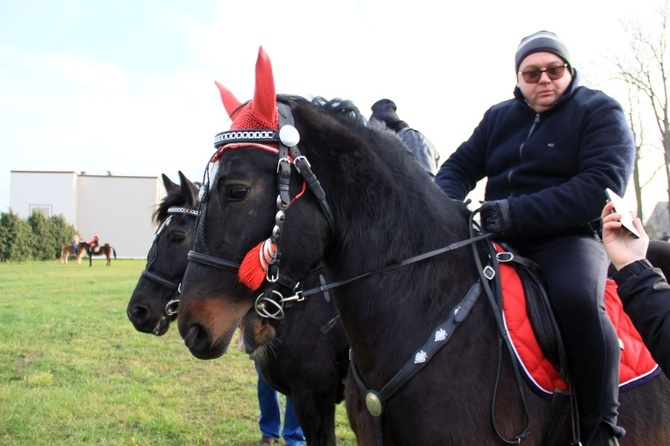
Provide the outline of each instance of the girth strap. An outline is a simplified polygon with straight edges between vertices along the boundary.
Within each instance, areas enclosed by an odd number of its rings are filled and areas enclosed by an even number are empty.
[[[437,352],[448,343],[459,324],[466,318],[482,291],[482,284],[479,279],[470,288],[463,299],[452,310],[446,320],[436,328],[429,339],[416,352],[387,384],[378,392],[368,389],[363,382],[355,366],[352,350],[350,348],[350,362],[352,373],[360,390],[365,394],[366,407],[373,417],[375,428],[376,441],[378,445],[383,446],[382,416],[385,403],[431,360]]]

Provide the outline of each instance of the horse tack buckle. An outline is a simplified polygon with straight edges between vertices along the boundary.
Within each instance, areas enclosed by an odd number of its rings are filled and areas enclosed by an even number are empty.
[[[496,253],[496,260],[500,263],[505,263],[510,262],[514,260],[514,254],[511,252],[506,251],[504,252],[500,252]]]
[[[490,281],[491,280],[495,277],[495,271],[493,267],[489,265],[487,265],[487,266],[483,268],[483,274],[486,279]]]
[[[297,283],[295,287],[293,289],[293,295],[282,299],[281,302],[301,302],[305,300],[305,298],[303,294],[302,284],[301,283]]]

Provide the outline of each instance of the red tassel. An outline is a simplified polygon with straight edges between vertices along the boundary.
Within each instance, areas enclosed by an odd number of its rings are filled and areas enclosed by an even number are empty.
[[[274,244],[267,241],[261,242],[249,251],[245,256],[239,268],[238,275],[240,282],[252,290],[257,290],[262,284],[265,279],[268,266],[268,255],[273,262],[276,249]]]

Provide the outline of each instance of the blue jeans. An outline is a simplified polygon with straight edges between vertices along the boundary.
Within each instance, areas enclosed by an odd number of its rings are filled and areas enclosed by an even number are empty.
[[[283,431],[281,428],[281,410],[279,398],[279,393],[270,387],[262,378],[256,364],[256,370],[258,374],[257,394],[259,402],[260,413],[259,426],[263,436],[272,438],[278,441],[280,434],[284,439],[287,446],[303,446],[305,443],[305,437],[294,412],[290,399],[286,396],[286,401]]]

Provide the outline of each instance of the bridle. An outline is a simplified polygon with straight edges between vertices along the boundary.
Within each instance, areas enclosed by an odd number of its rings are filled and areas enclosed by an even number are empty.
[[[170,223],[172,219],[176,215],[182,215],[196,217],[200,214],[198,210],[175,206],[168,208],[167,212],[168,216],[159,227],[155,233],[152,244],[149,251],[147,265],[141,273],[142,276],[173,291],[174,295],[166,305],[161,320],[167,318],[175,316],[178,311],[178,305],[181,292],[181,283],[175,283],[149,270],[157,257],[157,243],[159,236]],[[157,326],[160,326],[160,321]]]
[[[264,241],[260,253],[261,259],[267,266],[265,277],[265,288],[256,298],[254,308],[261,317],[276,319],[284,319],[284,305],[290,302],[303,301],[305,296],[300,280],[294,280],[279,273],[281,234],[288,207],[303,194],[307,186],[317,199],[331,228],[334,229],[334,215],[326,199],[325,193],[306,158],[301,153],[298,147],[300,136],[296,127],[288,104],[278,103],[279,130],[256,129],[224,131],[216,135],[214,139],[215,152],[206,167],[200,199],[201,212],[196,223],[197,228],[196,233],[205,252],[191,250],[188,255],[188,260],[204,265],[236,273],[240,267],[239,263],[213,256],[208,253],[204,238],[204,223],[211,184],[209,168],[211,163],[216,163],[224,151],[251,147],[278,155],[277,172],[278,195],[276,201],[277,210],[271,236]],[[289,186],[292,169],[293,165],[303,180],[303,189],[296,197],[290,198]],[[280,288],[288,289],[291,295],[285,297]]]

